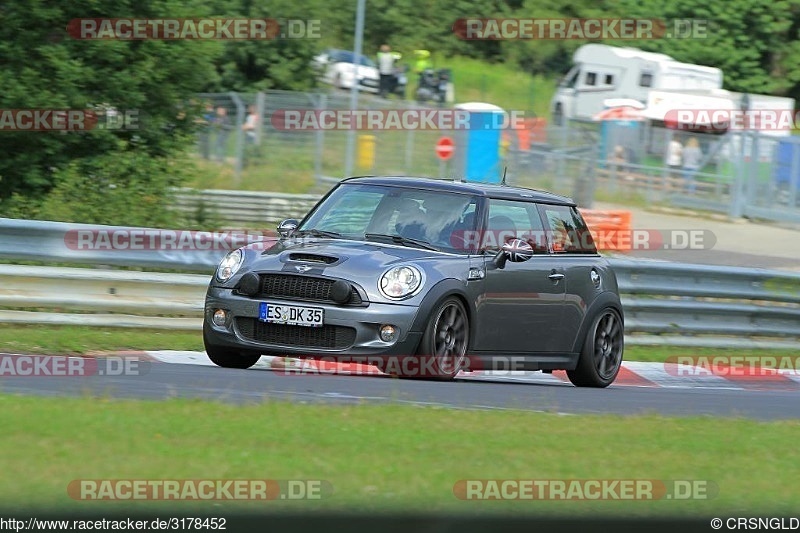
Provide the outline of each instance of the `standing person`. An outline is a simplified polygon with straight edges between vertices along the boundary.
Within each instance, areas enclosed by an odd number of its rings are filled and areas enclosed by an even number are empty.
[[[242,128],[245,133],[245,144],[243,158],[243,167],[246,167],[249,160],[256,154],[257,150],[256,144],[257,140],[257,129],[259,126],[258,114],[257,114],[255,105],[250,105],[248,108],[248,114]]]
[[[387,98],[392,89],[394,74],[394,69],[395,55],[391,53],[391,47],[387,44],[383,44],[380,48],[378,55],[377,54],[380,79],[379,84],[379,92],[381,97]]]
[[[700,167],[700,165],[703,155],[702,151],[696,138],[692,137],[687,142],[686,147],[683,151],[683,170],[684,178],[686,181],[688,192],[693,194],[695,191],[695,181],[694,176]]]
[[[669,168],[671,177],[678,177],[680,174],[680,170],[682,163],[682,157],[683,147],[680,141],[675,136],[668,145],[665,159],[665,163]]]
[[[431,67],[430,57],[431,55],[430,51],[422,49],[418,49],[413,52],[416,59],[415,63],[414,70],[417,75],[421,75],[423,72]]]
[[[228,136],[231,129],[231,123],[227,113],[227,109],[223,106],[217,107],[215,116],[213,120],[213,127],[215,134],[214,156],[216,161],[221,162],[225,161],[225,153]]]

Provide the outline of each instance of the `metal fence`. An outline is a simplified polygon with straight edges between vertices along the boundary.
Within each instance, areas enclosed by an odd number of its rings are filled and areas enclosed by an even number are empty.
[[[590,207],[595,199],[613,201],[623,197],[648,204],[660,204],[719,212],[734,217],[748,217],[774,221],[800,223],[800,136],[777,136],[755,131],[740,131],[718,134],[684,132],[635,121],[569,123],[561,127],[547,127],[547,142],[531,145],[526,151],[512,147],[507,157],[513,183],[550,190],[572,196],[585,207]],[[684,152],[692,145],[699,151],[700,163],[696,168],[666,165],[666,150],[671,142],[679,142]]]
[[[251,185],[263,185],[263,190],[269,190],[271,181],[313,176],[322,190],[342,178],[346,170],[349,130],[320,129],[292,130],[286,127],[282,119],[287,111],[302,111],[345,110],[350,108],[349,93],[334,89],[327,92],[308,93],[285,91],[268,91],[255,94],[227,93],[210,93],[197,95],[207,106],[206,124],[198,134],[197,153],[213,172],[217,169],[233,170],[233,185],[238,186],[244,181]],[[352,163],[352,174],[386,174],[443,175],[450,170],[436,159],[434,145],[443,132],[435,131],[393,130],[375,131],[359,130],[354,133],[356,155]],[[359,109],[379,110],[420,108],[425,106],[412,101],[382,98],[369,94],[361,94]],[[246,127],[248,115],[252,112],[257,126],[251,133]]]
[[[506,131],[501,149],[511,183],[546,189],[575,197],[583,207],[590,207],[595,199],[605,200],[628,196],[642,202],[710,210],[730,215],[800,223],[800,136],[780,136],[754,131],[735,131],[723,134],[697,133],[673,130],[643,121],[570,122],[560,126],[539,127],[531,141],[514,130]],[[233,188],[238,188],[244,181],[249,189],[271,190],[275,181],[291,187],[293,181],[313,178],[320,193],[345,176],[351,131],[316,128],[302,131],[287,131],[281,118],[286,110],[311,111],[350,109],[349,94],[334,89],[315,93],[271,91],[254,94],[223,93],[199,95],[208,106],[207,125],[198,136],[198,152],[213,173],[233,169]],[[401,174],[445,177],[457,171],[455,159],[443,164],[435,155],[435,143],[447,131],[407,130],[355,131],[355,156],[351,174]],[[680,143],[684,153],[695,143],[701,161],[696,168],[668,167],[664,154],[672,141]],[[359,108],[375,110],[419,108],[419,103],[361,94]],[[250,133],[244,128],[251,110],[258,126]]]
[[[106,268],[74,268],[22,265],[1,265],[0,273],[4,281],[0,290],[0,322],[16,322],[195,329],[200,328],[205,289],[216,264],[225,253],[225,249],[168,251],[160,250],[74,250],[74,232],[81,230],[112,232],[120,228],[35,221],[0,219],[0,257],[10,260],[35,260],[48,263],[85,263]],[[626,342],[633,344],[653,344],[721,347],[783,347],[800,348],[800,274],[756,269],[694,265],[612,258],[611,262],[617,274],[626,317]],[[158,268],[204,273],[200,275],[109,270],[111,265]]]

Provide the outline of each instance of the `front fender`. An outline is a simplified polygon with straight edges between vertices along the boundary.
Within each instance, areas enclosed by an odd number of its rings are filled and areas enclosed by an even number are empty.
[[[476,315],[475,298],[470,296],[467,283],[454,279],[446,279],[440,281],[430,289],[420,304],[419,309],[412,326],[411,331],[422,333],[426,329],[430,317],[434,309],[446,298],[453,295],[460,297],[463,301],[467,310],[470,323]],[[470,328],[470,336],[472,336],[472,332],[475,328]]]

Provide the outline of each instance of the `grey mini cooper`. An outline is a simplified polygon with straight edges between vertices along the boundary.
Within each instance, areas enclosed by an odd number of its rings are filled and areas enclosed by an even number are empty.
[[[545,192],[510,186],[410,177],[363,177],[344,180],[333,189],[301,220],[284,220],[278,228],[280,239],[268,246],[257,243],[232,251],[221,262],[209,285],[205,302],[204,339],[207,355],[217,366],[249,369],[263,354],[369,363],[394,376],[451,379],[462,370],[565,370],[570,381],[577,386],[606,387],[616,379],[623,357],[623,314],[616,277],[606,260],[599,255],[581,215],[572,200]]]

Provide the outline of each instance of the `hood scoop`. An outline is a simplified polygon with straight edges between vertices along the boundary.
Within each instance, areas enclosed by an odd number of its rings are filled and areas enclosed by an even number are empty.
[[[331,264],[338,262],[340,258],[332,256],[308,253],[293,252],[289,254],[288,259],[291,261],[301,261],[306,263]]]

